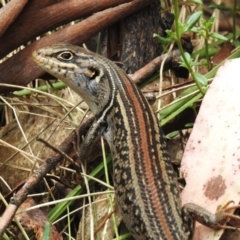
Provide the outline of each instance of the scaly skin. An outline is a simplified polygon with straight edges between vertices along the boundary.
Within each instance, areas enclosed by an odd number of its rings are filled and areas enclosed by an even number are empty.
[[[80,47],[67,44],[59,44],[43,48],[33,53],[34,61],[47,72],[60,79],[82,97],[95,115],[96,120],[89,131],[81,146],[79,154],[83,156],[96,137],[103,134],[110,146],[114,160],[114,185],[119,206],[125,223],[136,240],[184,240],[191,239],[193,230],[193,217],[204,224],[215,228],[219,226],[217,221],[229,217],[221,213],[219,218],[200,207],[192,203],[184,205],[181,211],[179,200],[179,191],[175,173],[172,167],[167,151],[165,142],[154,113],[143,95],[124,72],[116,65],[104,57],[86,50]]]

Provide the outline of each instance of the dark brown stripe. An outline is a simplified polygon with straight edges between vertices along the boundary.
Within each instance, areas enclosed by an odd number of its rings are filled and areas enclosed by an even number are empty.
[[[144,209],[140,208],[143,213],[148,212],[149,218],[142,220],[149,221],[148,225],[151,225],[151,229],[145,229],[149,232],[154,230],[159,232],[158,236],[165,236],[167,240],[172,238],[174,233],[168,228],[178,228],[181,233],[181,228],[176,220],[180,220],[180,210],[178,204],[174,198],[173,193],[167,194],[166,192],[174,188],[176,188],[174,179],[167,174],[173,172],[172,167],[163,160],[163,157],[160,143],[159,130],[157,123],[148,104],[145,99],[136,87],[128,81],[125,75],[120,72],[120,76],[119,79],[126,80],[117,85],[121,86],[123,94],[121,96],[123,102],[125,103],[129,100],[129,106],[124,106],[127,108],[130,106],[134,106],[133,110],[127,112],[133,114],[127,118],[128,122],[124,126],[131,126],[135,125],[138,134],[133,134],[133,129],[130,133],[132,138],[132,147],[135,146],[136,150],[133,159],[129,158],[129,161],[135,161],[135,168],[131,177],[138,179],[138,185],[143,187],[151,185],[151,189],[140,191],[142,200],[145,204]],[[153,161],[155,157],[154,165],[149,160]],[[138,141],[133,137],[139,137]],[[138,176],[134,173],[139,173],[139,176]],[[174,193],[178,190],[174,189]]]

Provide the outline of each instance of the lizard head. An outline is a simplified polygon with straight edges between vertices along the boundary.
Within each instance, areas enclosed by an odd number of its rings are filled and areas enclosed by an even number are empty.
[[[113,64],[109,60],[97,54],[91,52],[83,48],[64,43],[62,43],[40,49],[33,53],[33,58],[37,65],[44,69],[47,72],[59,79],[82,97],[86,102],[94,114],[98,114],[106,108],[108,104],[111,104],[115,90],[115,86],[113,83],[113,78],[109,70],[109,65]]]

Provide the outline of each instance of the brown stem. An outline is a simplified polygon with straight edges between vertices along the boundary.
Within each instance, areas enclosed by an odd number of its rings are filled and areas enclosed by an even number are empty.
[[[75,0],[61,1],[54,4],[49,5],[49,1],[42,3],[42,1],[35,0],[31,0],[26,6],[15,22],[12,25],[5,33],[0,40],[0,58],[5,56],[16,48],[41,35],[48,31],[77,19],[83,18],[92,14],[103,10],[112,7],[117,6],[123,3],[129,2],[129,0],[101,0],[93,2],[88,0]],[[23,3],[23,0],[19,1]]]
[[[88,39],[103,29],[133,13],[146,6],[150,4],[153,0],[134,0],[128,3],[122,4],[116,7],[112,8],[99,12],[84,20],[74,25],[72,25],[60,30],[53,34],[42,38],[40,40],[33,43],[0,65],[0,83],[5,83],[24,86],[28,84],[29,82],[43,74],[43,70],[39,69],[34,63],[31,56],[33,51],[42,47],[53,44],[59,42],[67,42],[78,45],[84,43]],[[0,93],[7,91],[2,86],[0,89]]]
[[[29,0],[12,0],[1,9],[0,10],[0,38],[6,30],[12,23],[17,17],[24,7],[28,1]]]
[[[173,58],[181,56],[180,55],[180,53],[178,49],[175,49],[166,56],[166,54],[164,54],[154,59],[143,67],[137,71],[133,74],[129,74],[129,75],[135,84],[139,84],[146,80],[150,77],[156,72],[160,69],[160,66],[164,59],[166,58],[164,65],[164,69],[166,69],[170,67],[168,66],[172,64]]]

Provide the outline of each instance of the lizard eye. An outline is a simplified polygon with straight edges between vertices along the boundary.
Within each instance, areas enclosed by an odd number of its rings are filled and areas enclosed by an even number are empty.
[[[73,58],[73,54],[71,52],[67,51],[63,52],[58,55],[58,58],[64,60],[69,61]]]

